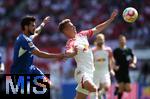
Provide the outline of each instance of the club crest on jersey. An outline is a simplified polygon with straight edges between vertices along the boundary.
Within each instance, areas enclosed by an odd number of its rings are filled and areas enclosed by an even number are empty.
[[[83,50],[84,52],[88,50],[89,46],[85,44]]]
[[[97,61],[101,63],[102,63],[107,60],[104,58],[99,58],[95,61]]]

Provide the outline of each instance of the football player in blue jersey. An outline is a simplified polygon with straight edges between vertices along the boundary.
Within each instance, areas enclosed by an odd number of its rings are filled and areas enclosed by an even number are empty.
[[[17,37],[15,42],[14,49],[13,63],[11,67],[11,74],[35,74],[42,75],[42,80],[43,78],[44,82],[48,82],[51,87],[51,81],[36,67],[33,63],[33,56],[35,55],[42,58],[59,58],[57,59],[67,58],[71,57],[73,54],[67,55],[62,53],[56,54],[44,52],[40,50],[34,45],[32,40],[39,34],[44,26],[49,22],[50,18],[49,16],[45,18],[41,24],[36,29],[36,26],[35,21],[36,21],[35,17],[31,16],[27,16],[23,18],[21,22],[22,33]],[[44,87],[46,86],[41,85],[43,84],[37,82],[38,85]],[[74,54],[76,54],[76,50],[75,52]]]

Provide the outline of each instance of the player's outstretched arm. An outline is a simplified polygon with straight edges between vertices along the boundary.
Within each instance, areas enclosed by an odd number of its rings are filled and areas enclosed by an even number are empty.
[[[114,63],[116,63],[114,58],[112,50],[110,50],[109,55],[109,66],[110,74],[114,76],[115,74],[114,70],[116,66],[116,64]]]
[[[39,35],[41,31],[44,27],[50,20],[50,17],[49,16],[45,17],[45,18],[41,24],[36,28],[33,36],[31,37],[34,38],[37,36],[38,36],[38,33]]]
[[[41,51],[37,48],[33,50],[32,53],[33,54],[39,57],[44,58],[55,58],[62,59],[67,58],[71,58],[77,54],[77,51],[75,51],[71,53],[64,53],[66,54],[62,53],[56,54],[52,53],[48,53],[43,51]]]
[[[60,54],[49,53],[42,51],[40,51],[40,50],[36,48],[36,49],[33,50],[32,53],[33,54],[41,58],[56,58],[60,59],[64,58],[64,54],[60,53]]]
[[[110,23],[114,20],[118,13],[118,11],[116,10],[114,10],[109,19],[106,21],[98,25],[92,29],[93,33],[96,34],[94,33],[99,33],[109,26]]]

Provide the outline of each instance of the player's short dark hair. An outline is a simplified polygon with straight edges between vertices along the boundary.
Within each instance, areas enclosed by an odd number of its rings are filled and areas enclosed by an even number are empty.
[[[36,20],[34,16],[26,16],[22,18],[21,23],[21,29],[24,30],[25,28],[24,29],[25,26],[30,24],[31,22],[35,22]]]
[[[58,28],[60,32],[63,32],[64,29],[66,24],[72,21],[69,20],[71,19],[65,19],[63,20],[59,23],[59,24]]]

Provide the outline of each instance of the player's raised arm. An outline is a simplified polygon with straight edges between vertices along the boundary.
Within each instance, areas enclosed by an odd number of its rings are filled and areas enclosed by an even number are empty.
[[[114,10],[109,19],[102,23],[93,28],[92,30],[94,34],[97,33],[101,32],[102,31],[109,26],[110,23],[114,20],[118,13],[118,11],[116,10]]]
[[[34,37],[38,36],[38,33],[39,35],[41,31],[44,27],[50,20],[50,17],[48,16],[46,17],[45,18],[41,24],[35,29],[34,34],[33,36],[32,34],[32,38],[36,38]]]

